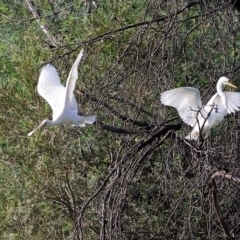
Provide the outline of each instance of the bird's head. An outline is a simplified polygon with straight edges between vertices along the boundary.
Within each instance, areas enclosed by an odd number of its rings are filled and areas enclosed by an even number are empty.
[[[219,83],[222,85],[226,85],[230,86],[234,88],[238,88],[230,82],[229,83],[229,78],[228,78],[224,76],[220,77],[220,78],[218,82]]]

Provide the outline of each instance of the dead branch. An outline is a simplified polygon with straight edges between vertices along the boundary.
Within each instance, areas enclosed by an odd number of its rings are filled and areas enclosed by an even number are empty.
[[[50,33],[49,26],[46,24],[42,24],[41,21],[41,16],[40,14],[35,7],[33,0],[26,0],[27,3],[29,8],[31,11],[33,15],[43,31],[47,36],[53,46],[56,47],[58,46],[57,42],[58,42],[55,36]]]

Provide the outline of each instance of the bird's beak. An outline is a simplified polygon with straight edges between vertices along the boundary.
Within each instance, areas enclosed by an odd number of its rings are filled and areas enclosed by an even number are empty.
[[[225,84],[234,88],[238,88],[236,86],[229,82],[228,82]]]
[[[33,135],[33,133],[43,126],[44,126],[45,122],[42,122],[39,126],[29,133],[28,133],[27,137],[28,135],[29,137]]]

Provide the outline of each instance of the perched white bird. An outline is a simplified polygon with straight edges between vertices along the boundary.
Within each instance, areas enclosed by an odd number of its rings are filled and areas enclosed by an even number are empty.
[[[65,126],[70,128],[74,126],[85,127],[86,123],[93,124],[96,120],[96,116],[90,116],[84,117],[78,115],[78,109],[76,100],[73,92],[75,88],[78,77],[78,72],[77,68],[80,61],[83,55],[84,50],[82,49],[79,54],[73,65],[68,77],[67,82],[65,87],[61,84],[59,76],[57,71],[55,67],[50,64],[44,66],[41,71],[37,88],[38,92],[50,105],[52,109],[53,113],[52,120],[43,120],[41,124],[27,135],[30,136],[40,127],[53,126],[63,123]]]
[[[230,83],[228,78],[222,76],[217,83],[217,93],[213,95],[206,105],[203,107],[201,99],[198,89],[190,87],[182,87],[170,90],[162,93],[161,96],[161,102],[165,105],[170,106],[176,108],[181,118],[186,124],[190,125],[193,129],[186,137],[186,139],[195,140],[199,139],[200,134],[203,138],[207,138],[210,132],[210,130],[221,122],[227,114],[234,113],[240,110],[240,92],[224,92],[223,89],[225,85],[227,85],[235,88],[237,87]]]

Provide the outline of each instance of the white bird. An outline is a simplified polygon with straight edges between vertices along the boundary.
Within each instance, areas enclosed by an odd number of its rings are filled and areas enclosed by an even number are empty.
[[[66,127],[71,128],[74,126],[85,127],[86,123],[93,124],[96,120],[96,116],[90,116],[84,117],[78,115],[78,108],[76,100],[73,92],[75,88],[78,77],[78,65],[83,56],[84,49],[82,49],[74,63],[70,72],[67,80],[66,87],[62,85],[57,71],[55,67],[50,64],[44,66],[41,71],[37,88],[39,94],[48,102],[52,109],[53,114],[52,120],[47,119],[42,121],[40,125],[28,134],[30,137],[38,128],[49,126],[54,126],[63,123]]]
[[[217,83],[217,93],[213,95],[206,105],[203,107],[201,99],[198,89],[190,87],[182,87],[170,90],[162,93],[161,96],[161,102],[165,105],[173,107],[177,109],[179,115],[184,122],[194,128],[186,137],[186,139],[195,140],[199,139],[200,134],[202,138],[207,138],[210,132],[210,130],[221,122],[227,114],[235,113],[235,112],[240,110],[240,92],[224,92],[223,89],[225,85],[227,85],[236,88],[236,86],[229,82],[229,79],[225,77],[221,77]]]

